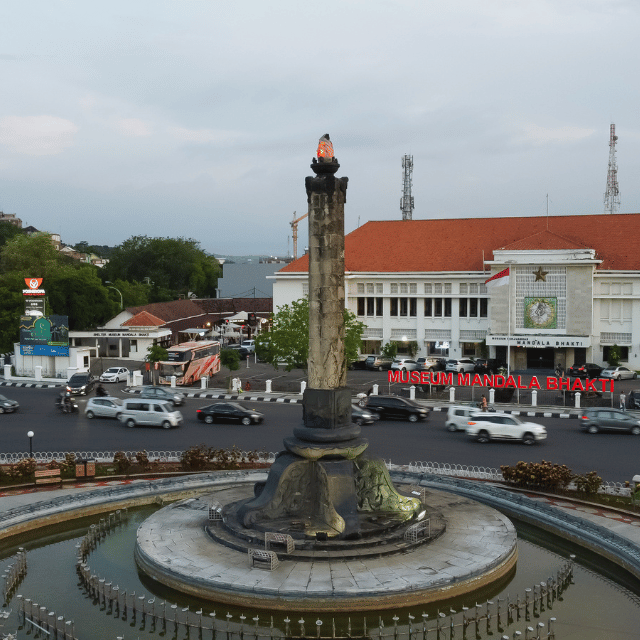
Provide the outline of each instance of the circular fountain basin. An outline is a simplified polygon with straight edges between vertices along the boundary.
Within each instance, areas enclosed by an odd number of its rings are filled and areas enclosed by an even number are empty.
[[[244,482],[167,506],[146,519],[138,529],[135,556],[140,569],[156,581],[184,593],[219,602],[261,609],[333,612],[354,608],[362,611],[413,605],[448,599],[486,586],[502,578],[514,568],[517,558],[516,531],[510,520],[498,511],[472,500],[442,491],[429,490],[424,500],[432,517],[436,514],[446,523],[437,537],[422,544],[402,547],[398,541],[395,553],[377,553],[370,548],[342,550],[334,545],[329,548],[318,547],[318,553],[309,553],[309,548],[288,554],[274,548],[281,561],[273,571],[253,565],[243,545],[231,545],[220,536],[213,537],[207,530],[211,525],[208,520],[209,506],[215,502],[226,504],[250,498],[253,484]]]

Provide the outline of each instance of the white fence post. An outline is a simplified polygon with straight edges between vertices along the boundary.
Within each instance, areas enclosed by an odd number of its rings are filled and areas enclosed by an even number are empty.
[[[271,388],[272,382],[272,380],[266,380],[265,383],[266,387],[265,389],[265,393],[270,393],[272,392]]]
[[[4,367],[4,376],[6,380],[11,380],[11,365],[9,364],[5,364]]]
[[[532,390],[532,394],[531,403],[533,407],[537,406],[537,390],[535,389]]]
[[[455,387],[451,386],[449,390],[449,394],[450,396],[449,401],[450,403],[454,403],[455,401]]]
[[[176,388],[176,380],[177,380],[176,376],[171,376],[170,381],[171,381],[171,385],[169,385],[173,388]]]
[[[410,396],[409,396],[411,400],[415,400],[415,392],[416,388],[415,386],[411,386],[409,389],[410,393]]]
[[[580,408],[580,400],[581,396],[580,392],[576,392],[575,395],[575,408]]]
[[[492,404],[492,406],[495,402],[495,389],[493,388],[492,387],[489,391],[489,404]]]
[[[201,379],[201,389],[207,389],[208,385],[208,376],[202,376]]]
[[[304,394],[305,388],[306,390],[307,382],[303,380],[302,382],[301,380],[301,388],[300,393],[301,395]]]
[[[370,395],[376,395],[377,397],[378,393],[379,386],[378,384],[374,384],[372,388],[372,394]]]

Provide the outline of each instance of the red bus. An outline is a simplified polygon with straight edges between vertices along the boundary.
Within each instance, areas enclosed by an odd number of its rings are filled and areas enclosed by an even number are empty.
[[[220,372],[220,343],[216,341],[200,341],[196,342],[188,342],[173,346],[167,349],[168,353],[168,360],[160,362],[159,380],[160,384],[170,384],[172,376],[176,376],[176,385],[191,385],[197,382],[203,376],[210,376]]]

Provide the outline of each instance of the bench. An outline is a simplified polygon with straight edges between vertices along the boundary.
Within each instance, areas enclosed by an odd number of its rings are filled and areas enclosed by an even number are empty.
[[[268,550],[272,544],[281,544],[285,546],[287,554],[294,552],[295,547],[293,539],[290,535],[286,534],[271,532],[265,532],[265,549]]]
[[[60,469],[49,469],[45,470],[37,470],[34,472],[35,480],[35,485],[57,483],[61,484],[62,482],[61,474]]]
[[[248,555],[252,563],[252,567],[267,568],[268,570],[272,570],[278,567],[279,561],[276,552],[256,549],[248,549]]]
[[[427,537],[430,537],[430,519],[428,518],[419,522],[415,523],[408,527],[404,534],[404,539],[411,542],[417,542],[419,536],[422,535],[427,534]]]

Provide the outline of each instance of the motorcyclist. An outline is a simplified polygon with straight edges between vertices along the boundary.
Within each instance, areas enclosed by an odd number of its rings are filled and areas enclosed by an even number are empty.
[[[102,384],[98,384],[96,388],[96,396],[106,396],[109,394],[108,393],[104,388]]]
[[[64,412],[68,413],[72,411],[72,402],[71,395],[68,391],[64,396],[63,403],[63,412]]]

